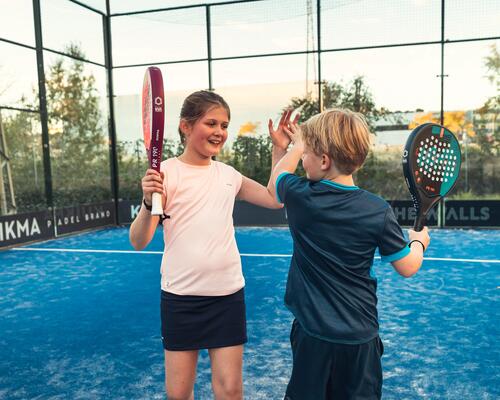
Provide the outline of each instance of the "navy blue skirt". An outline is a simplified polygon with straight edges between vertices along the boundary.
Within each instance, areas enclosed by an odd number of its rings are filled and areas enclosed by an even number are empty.
[[[166,350],[175,351],[197,350],[241,345],[247,342],[246,325],[246,315],[244,293],[244,287],[235,293],[224,296],[204,296],[178,295],[161,290],[161,329],[163,346]]]

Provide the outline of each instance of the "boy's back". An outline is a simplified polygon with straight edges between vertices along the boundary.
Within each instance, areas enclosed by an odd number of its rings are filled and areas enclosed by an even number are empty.
[[[334,400],[381,399],[382,371],[381,360],[383,345],[378,333],[377,299],[376,292],[377,283],[371,272],[375,250],[378,246],[383,259],[390,262],[401,275],[410,276],[420,268],[425,248],[429,243],[428,232],[408,232],[411,240],[408,245],[389,205],[382,199],[355,186],[352,174],[361,167],[370,149],[370,135],[368,126],[361,115],[345,110],[329,110],[310,118],[300,129],[295,123],[285,130],[293,140],[293,146],[274,168],[272,181],[277,198],[285,205],[294,246],[284,301],[295,316],[290,335],[293,358],[293,367],[285,398],[289,400]],[[292,175],[300,159],[308,179]]]
[[[290,230],[294,240],[294,250],[288,278],[285,302],[302,326],[310,335],[333,342],[355,344],[368,342],[378,335],[376,280],[371,273],[375,250],[378,246],[382,255],[387,261],[401,258],[410,252],[400,228],[388,203],[379,197],[356,186],[347,186],[327,180],[313,181],[285,173],[277,179],[277,194],[286,207]]]

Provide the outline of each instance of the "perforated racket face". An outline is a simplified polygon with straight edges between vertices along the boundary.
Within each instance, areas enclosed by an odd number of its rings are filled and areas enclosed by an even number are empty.
[[[438,195],[443,197],[451,190],[459,176],[461,162],[461,158],[459,144],[454,135],[447,129],[438,125],[433,124],[423,128],[417,134],[412,147],[415,156],[409,157],[410,165],[415,181],[416,186],[422,190],[430,197]]]
[[[143,128],[144,142],[151,168],[159,171],[161,162],[163,142],[164,120],[164,98],[163,79],[160,69],[156,67],[149,67],[145,74],[142,92],[142,110]]]
[[[461,154],[459,144],[454,134],[444,127],[431,123],[421,125],[413,130],[407,141],[403,156],[403,171],[417,212],[425,215],[432,206],[443,197],[449,193],[454,186],[458,178],[461,164]]]

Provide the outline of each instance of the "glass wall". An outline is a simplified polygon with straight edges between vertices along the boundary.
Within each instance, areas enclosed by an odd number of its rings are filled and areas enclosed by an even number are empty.
[[[475,42],[455,43],[446,46],[445,58],[446,74],[444,95],[444,124],[457,135],[461,146],[462,156],[461,174],[452,198],[459,199],[500,199],[500,125],[499,121],[500,103],[499,91],[500,87],[500,40]]]
[[[50,146],[54,206],[62,207],[111,200],[110,169],[108,142],[108,111],[106,88],[106,70],[102,67],[65,56],[44,52],[47,99],[48,123]]]
[[[146,67],[132,67],[114,69],[114,99],[119,179],[119,197],[123,200],[135,200],[141,197],[140,181],[147,168],[147,157],[143,142],[141,100],[140,96]],[[180,111],[184,98],[194,91],[208,88],[208,69],[207,62],[194,62],[190,63],[160,65],[164,82],[165,105],[164,158],[177,154],[179,150],[179,141],[178,126]]]
[[[44,171],[42,151],[41,128],[38,113],[34,112],[24,112],[9,110],[1,110],[0,115],[0,162],[1,169],[0,174],[0,215],[12,214],[45,209],[47,207],[46,203],[44,183]]]
[[[61,206],[112,200],[112,179],[117,179],[119,190],[116,198],[134,200],[140,197],[140,179],[146,169],[140,114],[140,92],[144,73],[148,65],[158,65],[163,71],[167,103],[165,157],[180,152],[177,129],[181,103],[190,92],[202,89],[214,90],[226,98],[232,110],[230,137],[220,159],[237,166],[252,177],[263,182],[269,173],[270,158],[267,122],[269,118],[276,120],[285,107],[299,108],[304,120],[323,107],[349,107],[366,114],[373,132],[373,146],[364,168],[355,176],[359,185],[388,199],[409,199],[401,174],[400,158],[402,147],[413,127],[425,121],[442,122],[460,138],[464,161],[455,199],[499,199],[499,94],[500,2],[493,0],[471,2],[464,0],[430,1],[402,1],[267,0],[251,1],[187,0],[174,2],[109,0],[109,16],[106,0],[21,0],[14,2],[0,0],[0,112],[2,127],[1,214],[28,211],[52,205]],[[112,176],[110,151],[116,143],[117,176]],[[46,101],[40,105],[38,79],[45,80]],[[43,142],[50,144],[50,166],[43,163]],[[43,52],[43,69],[37,68],[37,44]],[[42,36],[36,40],[35,23],[39,18]],[[45,193],[47,187],[53,189],[53,204]],[[104,45],[109,21],[111,41]],[[110,92],[113,96],[114,115],[110,113]],[[40,117],[47,109],[48,121]],[[108,85],[108,77],[113,76],[113,85]],[[40,16],[35,10],[40,3]]]

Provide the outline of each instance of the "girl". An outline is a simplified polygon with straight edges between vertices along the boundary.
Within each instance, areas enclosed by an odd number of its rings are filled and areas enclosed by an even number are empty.
[[[152,192],[161,193],[166,216],[163,222],[165,244],[161,267],[161,305],[162,337],[165,359],[165,384],[168,400],[192,400],[199,349],[208,349],[211,362],[213,392],[217,400],[243,398],[242,371],[243,344],[247,341],[243,278],[240,257],[235,241],[232,215],[235,197],[266,208],[281,208],[267,188],[237,172],[234,168],[212,159],[219,153],[227,138],[231,111],[222,97],[210,91],[197,91],[186,98],[181,109],[179,132],[185,148],[182,155],[162,162],[160,174],[150,168],[142,180],[143,204],[130,229],[130,240],[135,250],[141,250],[151,241],[160,218],[150,214]],[[269,120],[269,130],[273,141],[272,168],[285,153],[289,140],[283,128],[289,125],[291,112],[284,112],[276,131]]]

